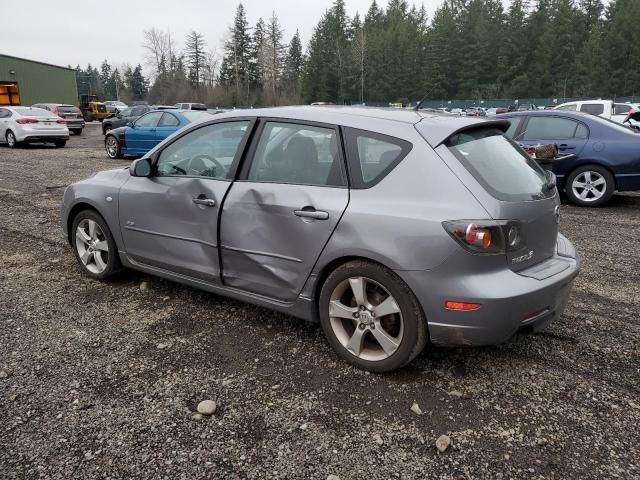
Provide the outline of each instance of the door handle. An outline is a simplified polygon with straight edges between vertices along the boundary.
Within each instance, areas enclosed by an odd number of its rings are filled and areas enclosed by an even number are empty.
[[[193,203],[200,205],[203,205],[209,207],[214,207],[216,204],[215,200],[206,198],[192,198]]]
[[[573,146],[570,146],[566,144],[561,144],[557,147],[562,150],[567,150],[574,149],[577,147]]]
[[[319,220],[325,220],[329,219],[329,213],[325,211],[317,210],[314,208],[305,207],[299,210],[295,210],[294,213],[297,216],[305,218],[309,218]]]

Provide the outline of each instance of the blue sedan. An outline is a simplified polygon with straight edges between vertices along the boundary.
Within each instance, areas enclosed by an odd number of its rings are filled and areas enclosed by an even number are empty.
[[[191,122],[212,117],[210,113],[199,111],[164,110],[156,110],[147,113],[125,126],[109,131],[105,137],[105,147],[108,156],[113,159],[120,158],[126,155],[131,156],[142,156],[166,138]]]
[[[564,191],[572,202],[581,206],[598,206],[608,201],[615,191],[640,190],[640,133],[622,125],[600,117],[579,112],[545,110],[521,112],[497,115],[496,118],[507,119],[512,124],[506,134],[519,144],[527,146],[556,143],[561,154],[574,154],[569,159],[553,162],[553,171],[556,175],[558,188]]]

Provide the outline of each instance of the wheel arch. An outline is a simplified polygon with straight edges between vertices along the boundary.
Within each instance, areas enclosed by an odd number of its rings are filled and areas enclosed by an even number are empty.
[[[352,261],[364,261],[376,264],[389,270],[395,273],[393,269],[383,261],[362,255],[353,254],[351,255],[345,255],[334,258],[325,264],[315,276],[314,282],[311,288],[312,300],[315,307],[314,309],[315,321],[319,320],[319,299],[322,288],[326,280],[333,271],[345,264]],[[427,318],[425,310],[419,297],[414,291],[412,287],[406,280],[396,273],[397,277],[405,284],[416,298],[424,316]],[[427,326],[427,336],[428,334],[428,324]]]
[[[574,166],[564,177],[565,181],[564,187],[565,191],[568,187],[568,181],[570,177],[576,170],[587,167],[592,166],[596,166],[604,169],[608,171],[611,175],[613,179],[614,183],[614,190],[618,190],[618,185],[616,175],[612,169],[610,165],[603,161],[595,159],[590,159],[581,161]]]
[[[73,205],[69,210],[66,220],[67,241],[71,245],[73,245],[72,240],[72,229],[73,223],[77,215],[82,211],[86,210],[90,210],[96,213],[102,218],[109,228],[111,228],[108,221],[106,217],[95,204],[86,200],[80,200]],[[111,233],[117,245],[117,236],[113,234],[113,230]]]

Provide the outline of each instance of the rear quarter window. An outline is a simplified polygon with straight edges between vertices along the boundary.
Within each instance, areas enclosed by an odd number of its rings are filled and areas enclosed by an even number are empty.
[[[345,128],[345,134],[352,186],[356,188],[367,188],[376,184],[392,171],[395,166],[412,150],[412,144],[402,139],[359,129]]]
[[[494,128],[475,128],[452,135],[445,144],[452,153],[482,186],[494,197],[500,200],[509,201],[538,200],[553,195],[554,191],[545,191],[546,177],[541,168],[519,147],[505,136],[501,130]]]

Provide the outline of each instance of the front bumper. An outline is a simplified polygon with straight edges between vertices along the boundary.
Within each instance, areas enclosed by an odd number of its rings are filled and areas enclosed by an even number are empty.
[[[563,236],[559,234],[556,255],[540,264],[516,273],[506,268],[482,273],[465,273],[460,267],[464,257],[458,257],[445,263],[433,271],[397,271],[420,300],[427,318],[430,340],[435,344],[452,346],[465,345],[493,345],[507,341],[520,331],[530,329],[536,330],[560,317],[566,307],[574,281],[579,272],[581,261],[572,244]],[[481,308],[471,311],[455,311],[444,309],[446,300],[480,303]]]

